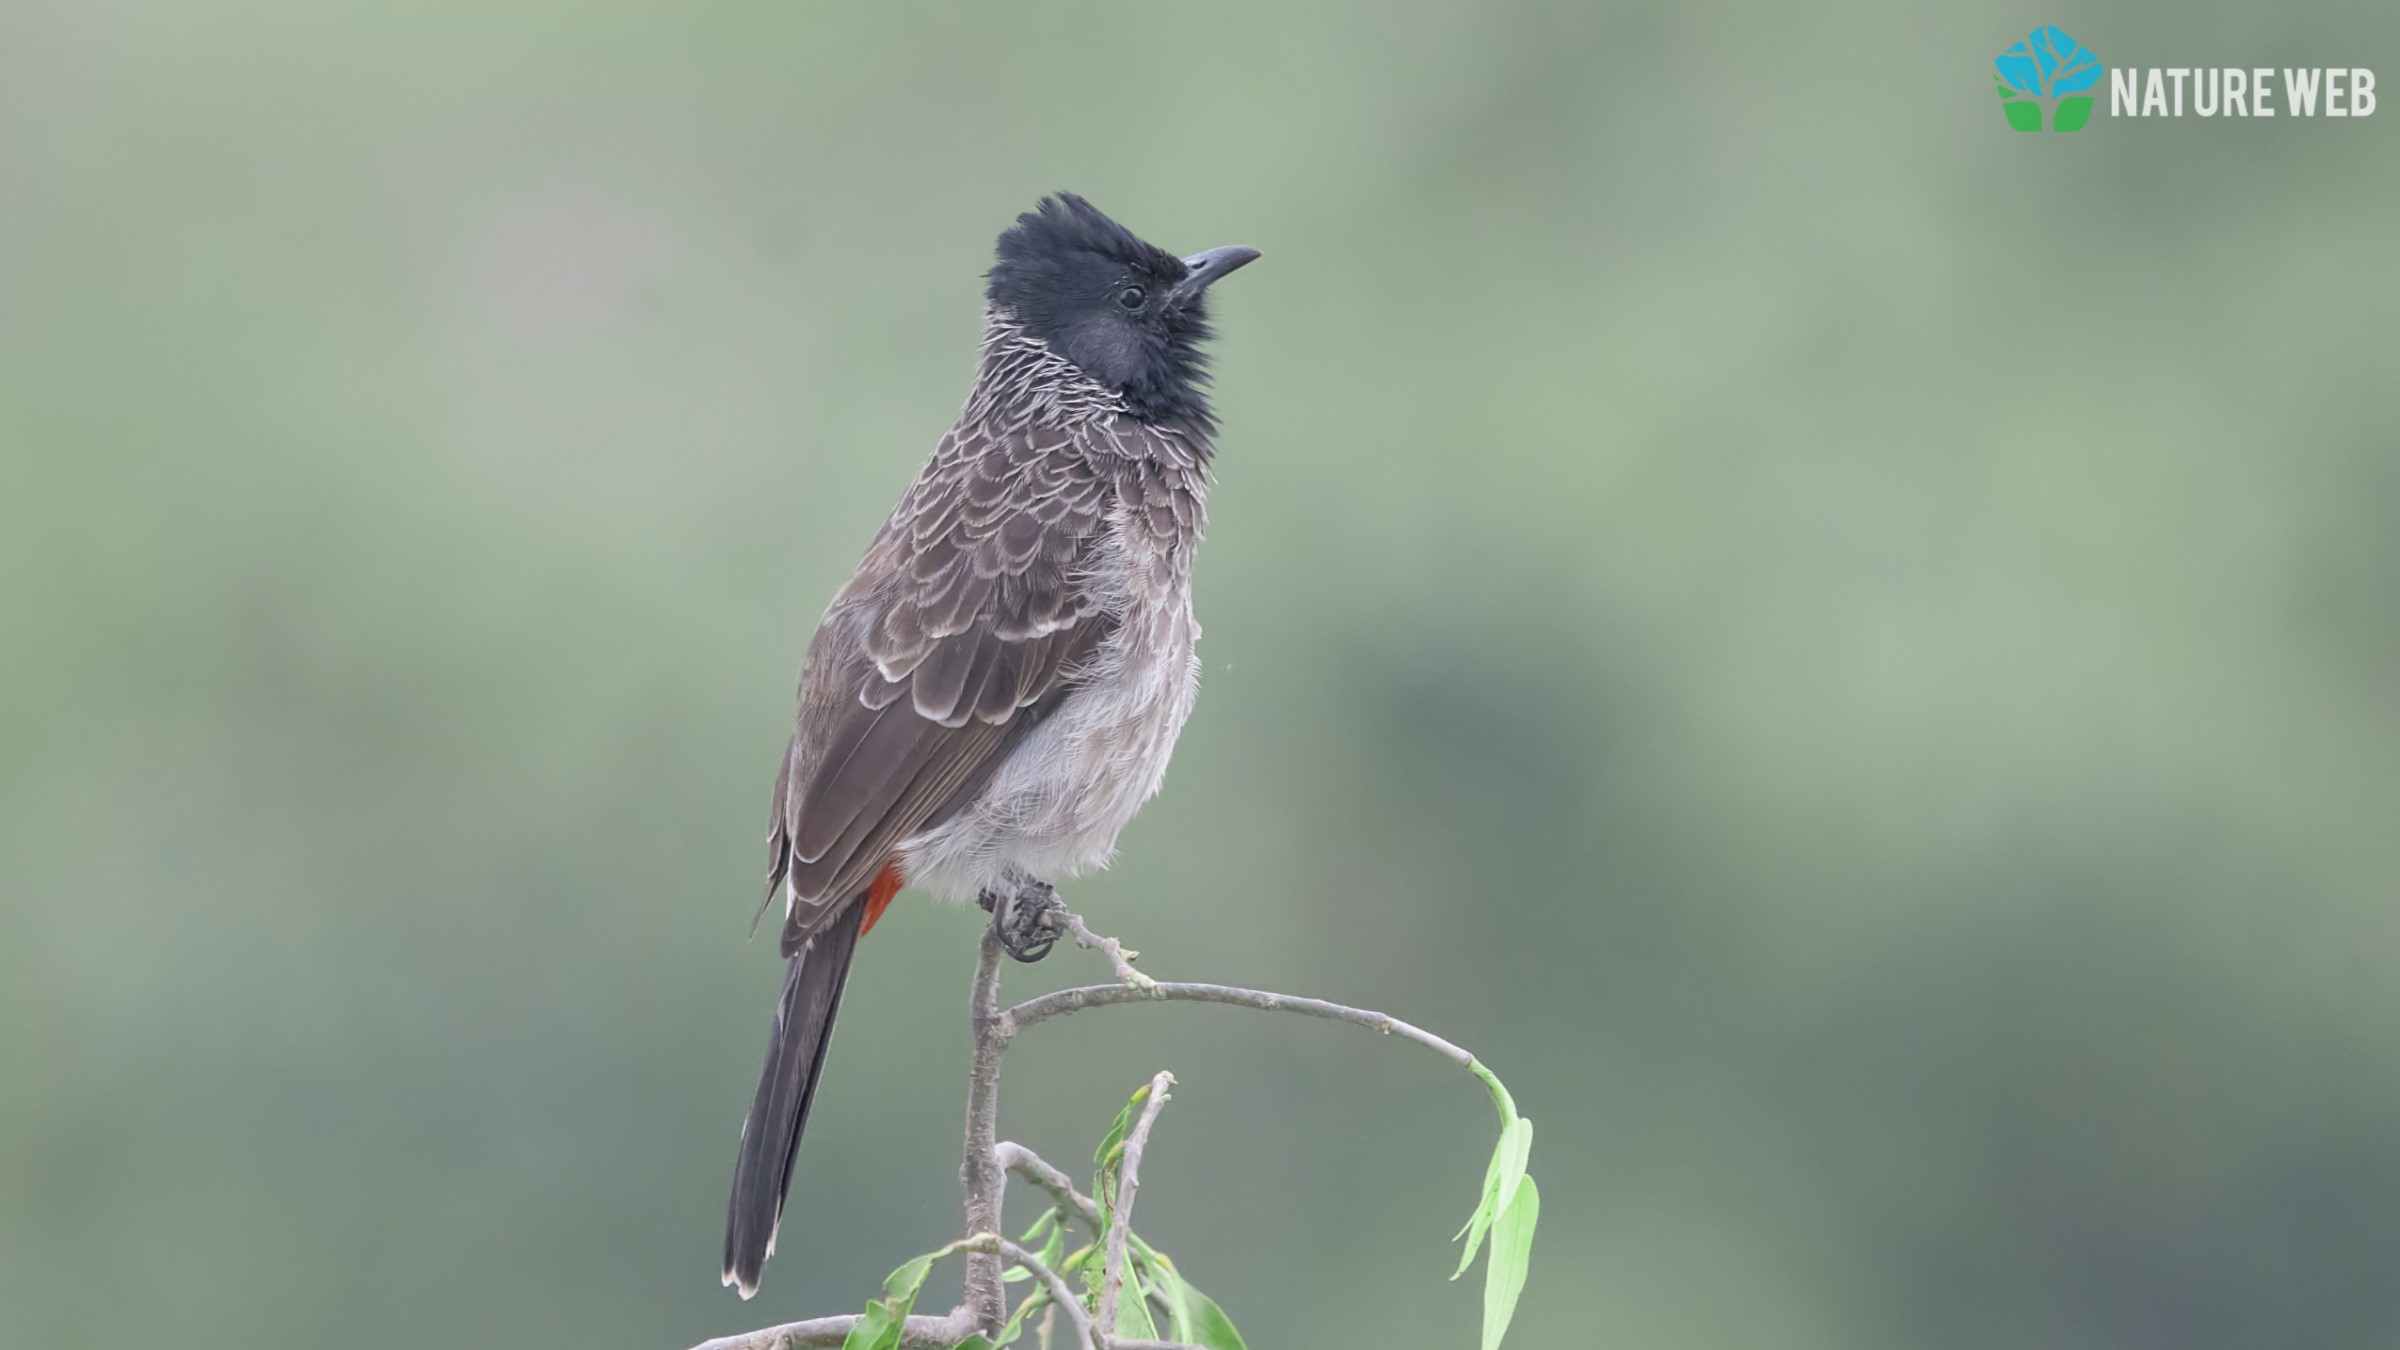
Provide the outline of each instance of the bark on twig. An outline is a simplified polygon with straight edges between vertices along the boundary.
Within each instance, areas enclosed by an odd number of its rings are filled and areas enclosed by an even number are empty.
[[[1109,962],[1117,978],[1122,984],[1137,989],[1149,989],[1158,983],[1131,965],[1138,953],[1127,951],[1119,940],[1095,934],[1079,915],[1069,912],[1065,916],[1066,929],[1080,947],[1100,952]]]
[[[841,1346],[860,1316],[853,1314],[805,1320],[714,1339],[695,1346],[692,1350],[808,1350]],[[967,1308],[961,1307],[944,1316],[910,1316],[905,1325],[901,1342],[903,1350],[950,1350],[978,1330]]]
[[[1473,1054],[1427,1031],[1383,1013],[1315,999],[1216,984],[1153,981],[1146,988],[1121,985],[1081,986],[1043,995],[1016,1005],[1001,1015],[1003,1037],[1009,1037],[1039,1022],[1091,1008],[1130,1003],[1185,1001],[1223,1004],[1273,1012],[1285,1012],[1358,1025],[1422,1045],[1463,1068],[1476,1064]]]
[[[1139,1165],[1153,1125],[1168,1097],[1167,1089],[1175,1082],[1171,1074],[1162,1070],[1151,1081],[1148,1098],[1123,1146],[1117,1182],[1109,1201],[1102,1285],[1098,1303],[1098,1325],[1113,1339],[1118,1324],[1117,1315],[1125,1280],[1128,1236],[1139,1180]]]
[[[989,927],[983,934],[971,997],[970,1022],[973,1040],[961,1175],[965,1196],[965,1228],[971,1234],[1002,1232],[1002,1207],[1005,1178],[995,1154],[999,1080],[1007,1033],[998,998],[1001,943]],[[996,1337],[1005,1323],[1006,1311],[1001,1268],[996,1254],[970,1252],[968,1256],[963,1298],[985,1335]]]
[[[1063,1277],[1034,1254],[1005,1239],[995,1239],[996,1254],[1032,1273],[1049,1291],[1054,1304],[1066,1314],[1080,1350],[1101,1350],[1090,1314],[1084,1309],[1080,1298]]]
[[[1097,1236],[1105,1229],[1105,1221],[1096,1202],[1076,1191],[1070,1178],[1031,1150],[1015,1142],[1003,1142],[997,1146],[996,1157],[1000,1166],[1051,1196],[1055,1206],[1076,1216]]]

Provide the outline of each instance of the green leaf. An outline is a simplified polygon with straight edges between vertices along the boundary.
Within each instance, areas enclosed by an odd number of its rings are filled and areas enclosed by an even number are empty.
[[[956,1249],[954,1245],[920,1256],[905,1263],[888,1276],[884,1286],[888,1299],[912,1305],[926,1278],[933,1263]]]
[[[1170,1339],[1181,1339],[1180,1334],[1188,1322],[1188,1310],[1183,1299],[1188,1286],[1170,1260],[1133,1234],[1129,1234],[1129,1264],[1133,1272],[1144,1279],[1153,1297],[1165,1306],[1169,1321]]]
[[[899,1340],[899,1327],[894,1324],[887,1304],[880,1299],[869,1302],[859,1322],[855,1324],[844,1340],[843,1350],[895,1350]]]
[[[1030,1250],[1040,1243],[1039,1254],[1044,1264],[1055,1269],[1059,1254],[1063,1247],[1064,1217],[1059,1208],[1053,1207],[1025,1231],[1017,1244]],[[1033,1279],[1032,1271],[1013,1265],[1002,1276],[1004,1283],[1015,1283]]]
[[[1210,1350],[1247,1350],[1246,1344],[1226,1314],[1212,1299],[1185,1280],[1173,1266],[1162,1258],[1153,1269],[1154,1278],[1166,1296],[1171,1312],[1169,1340]]]
[[[1108,1212],[1114,1203],[1118,1171],[1122,1161],[1123,1146],[1138,1110],[1150,1097],[1150,1085],[1146,1083],[1131,1096],[1125,1107],[1120,1110],[1094,1153],[1096,1172],[1093,1196],[1103,1212],[1103,1230],[1108,1222]]]
[[[1054,1270],[1059,1269],[1059,1263],[1063,1256],[1066,1225],[1062,1216],[1061,1221],[1052,1228],[1047,1241],[1039,1253],[1043,1263]]]
[[[1035,1311],[1048,1305],[1047,1286],[1037,1289],[1036,1293],[1021,1303],[1004,1326],[998,1340],[992,1343],[994,1350],[1013,1344],[1021,1335],[1027,1318]],[[958,1350],[968,1350],[963,1344]]]
[[[1100,1281],[1099,1243],[1091,1243],[1067,1255],[1052,1268],[1071,1284],[1075,1275],[1082,1274],[1087,1304],[1091,1301],[1089,1296],[1097,1292]]]
[[[1478,1193],[1478,1200],[1475,1210],[1453,1239],[1469,1238],[1468,1247],[1462,1258],[1460,1273],[1472,1262],[1480,1246],[1483,1234],[1495,1213],[1494,1202],[1496,1198],[1499,1178],[1504,1159],[1507,1134],[1505,1129],[1487,1164],[1487,1169]]]
[[[1492,1250],[1486,1273],[1481,1350],[1498,1350],[1525,1282],[1539,1209],[1538,1187],[1529,1175],[1522,1177],[1512,1203],[1503,1210],[1492,1228]]]
[[[885,1297],[868,1303],[860,1320],[845,1337],[843,1350],[897,1350],[905,1323],[932,1265],[940,1259],[958,1250],[962,1243],[952,1243],[938,1250],[912,1259],[893,1271],[885,1282]]]
[[[1121,1339],[1159,1340],[1157,1328],[1149,1310],[1147,1293],[1136,1272],[1129,1268],[1125,1287],[1121,1292],[1117,1314],[1116,1336]]]
[[[1521,1117],[1505,1085],[1479,1061],[1472,1061],[1468,1067],[1487,1087],[1503,1127],[1489,1162],[1476,1207],[1453,1240],[1464,1238],[1466,1245],[1452,1279],[1458,1279],[1471,1267],[1494,1220],[1508,1207],[1526,1173],[1532,1140],[1531,1120]]]
[[[1041,1286],[1019,1305],[1003,1328],[999,1339],[993,1343],[995,1347],[1004,1347],[1015,1342],[1022,1333],[1025,1322],[1031,1314],[1048,1306],[1051,1302],[1046,1286]]]
[[[1519,1185],[1526,1176],[1532,1137],[1532,1123],[1528,1118],[1516,1117],[1505,1125],[1487,1166],[1483,1190],[1476,1208],[1460,1234],[1467,1242],[1453,1280],[1462,1276],[1475,1260],[1487,1230],[1513,1199]]]
[[[1223,1309],[1204,1293],[1192,1289],[1191,1296],[1194,1303],[1192,1322],[1186,1343],[1205,1347],[1209,1350],[1247,1350],[1245,1341]]]
[[[1111,1127],[1095,1151],[1094,1162],[1096,1166],[1104,1166],[1115,1148],[1123,1143],[1129,1132],[1136,1111],[1148,1097],[1149,1085],[1145,1083],[1131,1098],[1115,1117]]]
[[[1045,1211],[1032,1225],[1028,1227],[1018,1240],[1018,1245],[1032,1250],[1049,1229],[1061,1221],[1061,1211],[1055,1205]]]
[[[1501,1146],[1504,1153],[1495,1208],[1495,1212],[1504,1214],[1514,1201],[1519,1184],[1525,1179],[1533,1136],[1533,1123],[1529,1117],[1520,1117],[1511,1129],[1504,1134]]]

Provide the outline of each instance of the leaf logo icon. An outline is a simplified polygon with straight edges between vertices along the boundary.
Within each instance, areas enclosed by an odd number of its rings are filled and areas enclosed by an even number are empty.
[[[2008,123],[2018,131],[2040,132],[2046,120],[2054,132],[2079,131],[2088,121],[2105,66],[2097,56],[2058,26],[2044,25],[2008,49],[1994,61],[1996,83]]]

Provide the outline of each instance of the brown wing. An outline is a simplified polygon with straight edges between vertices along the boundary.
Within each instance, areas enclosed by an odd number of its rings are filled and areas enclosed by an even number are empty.
[[[1069,450],[1061,434],[1023,427],[996,436],[962,428],[945,438],[818,629],[802,676],[798,726],[779,775],[769,832],[769,895],[788,878],[795,894],[781,946],[792,953],[865,888],[899,842],[967,802],[1023,735],[1055,708],[1114,620],[1088,583],[1089,562],[1105,520],[1110,486],[1084,455]]]

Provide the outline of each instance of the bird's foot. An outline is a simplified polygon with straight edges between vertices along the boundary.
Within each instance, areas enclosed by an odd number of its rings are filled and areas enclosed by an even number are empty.
[[[1013,892],[982,891],[977,900],[980,906],[994,915],[992,929],[1005,951],[1018,962],[1035,963],[1047,956],[1067,930],[1068,911],[1051,884],[1032,880]]]

